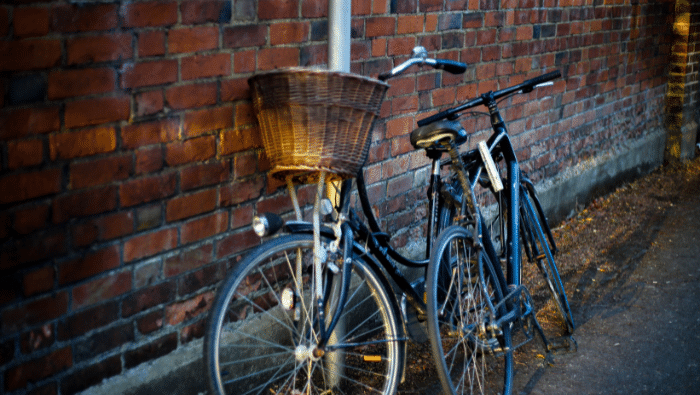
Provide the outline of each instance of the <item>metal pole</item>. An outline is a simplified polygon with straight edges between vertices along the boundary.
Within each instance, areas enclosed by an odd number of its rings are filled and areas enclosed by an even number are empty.
[[[329,11],[328,34],[329,38],[328,43],[328,54],[329,58],[328,63],[329,70],[345,72],[350,72],[351,23],[351,0],[329,0]]]

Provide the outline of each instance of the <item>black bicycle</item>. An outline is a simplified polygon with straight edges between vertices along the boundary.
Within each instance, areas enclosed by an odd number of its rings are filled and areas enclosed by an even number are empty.
[[[428,198],[428,228],[425,240],[425,257],[416,259],[403,255],[390,245],[390,236],[382,231],[371,207],[362,172],[358,174],[356,181],[358,196],[367,226],[350,205],[353,179],[344,180],[339,192],[334,184],[325,182],[326,173],[319,174],[312,222],[303,221],[294,186],[289,183],[289,193],[294,203],[297,220],[284,222],[276,215],[262,213],[254,219],[253,225],[260,236],[269,236],[284,227],[285,234],[268,240],[237,263],[219,289],[211,310],[204,345],[204,361],[212,392],[218,394],[332,394],[395,393],[401,379],[405,361],[406,327],[411,335],[420,336],[428,311],[424,299],[424,277],[433,243],[438,234],[452,223],[460,207],[459,184],[453,179],[443,182],[440,172],[442,152],[427,148],[426,153],[432,162]],[[429,66],[453,73],[464,73],[466,65],[455,61],[428,58],[425,48],[416,47],[411,58],[378,79],[385,80],[398,75],[415,65]],[[413,281],[397,265],[421,268],[424,274]],[[400,290],[400,307],[394,289]]]
[[[432,250],[426,283],[428,307],[428,329],[433,353],[444,392],[451,394],[511,393],[513,373],[513,351],[537,335],[542,339],[548,352],[563,348],[574,349],[576,345],[572,336],[575,326],[564,288],[553,257],[557,250],[533,184],[521,171],[497,101],[518,93],[527,93],[561,76],[555,71],[502,90],[486,93],[459,106],[418,121],[421,140],[416,144],[429,150],[447,152],[450,156],[449,165],[463,193],[456,193],[463,198],[454,224],[442,231]],[[536,316],[536,309],[527,287],[521,281],[522,269],[521,265],[522,251],[538,266],[552,295],[553,302],[563,325],[563,336],[551,339],[546,336]],[[463,128],[456,120],[468,110],[482,105],[488,108],[493,133],[487,140],[479,143],[477,148],[460,155],[458,147],[465,142]]]

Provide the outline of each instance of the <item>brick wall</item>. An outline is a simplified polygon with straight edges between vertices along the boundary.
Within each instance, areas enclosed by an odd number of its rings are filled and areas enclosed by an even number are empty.
[[[268,165],[252,115],[247,79],[256,72],[282,67],[326,64],[327,0],[195,0],[67,2],[28,0],[0,6],[0,393],[72,394],[171,351],[202,336],[204,319],[218,281],[246,249],[260,242],[247,227],[253,214],[260,211],[284,212],[292,209],[282,187],[265,176]],[[648,0],[353,0],[352,71],[373,77],[404,59],[414,45],[424,45],[432,55],[469,62],[470,70],[460,77],[424,71],[394,79],[372,139],[367,176],[371,194],[398,247],[421,235],[425,214],[421,200],[425,195],[426,161],[421,153],[411,151],[408,135],[418,118],[469,97],[559,68],[566,77],[538,93],[539,101],[521,97],[502,103],[524,167],[538,180],[552,177],[586,159],[613,150],[662,127],[673,3]],[[487,121],[464,121],[469,131],[485,131]]]

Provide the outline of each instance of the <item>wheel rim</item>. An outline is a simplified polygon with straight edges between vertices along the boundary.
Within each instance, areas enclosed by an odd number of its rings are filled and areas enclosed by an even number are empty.
[[[371,292],[380,286],[377,279],[362,261],[355,263],[352,277],[353,289],[350,293],[343,316],[327,346],[321,349],[317,347],[320,332],[318,308],[311,300],[313,276],[309,275],[312,243],[308,237],[308,243],[297,244],[293,250],[282,244],[266,257],[257,259],[238,275],[238,279],[226,296],[214,342],[214,354],[215,380],[221,393],[252,394],[271,394],[390,393],[398,383],[399,338],[391,305],[383,292]],[[299,311],[297,319],[289,301],[282,301],[283,289],[294,289],[294,301]],[[304,270],[299,288],[295,269],[298,258]],[[329,274],[323,277],[329,286],[334,282],[330,279],[340,277]],[[328,321],[333,311],[325,311]]]
[[[444,248],[436,248],[443,258],[434,274],[435,280],[432,284],[434,297],[429,306],[429,318],[436,321],[431,326],[431,340],[443,388],[451,394],[481,394],[502,393],[504,386],[504,371],[503,354],[494,355],[494,350],[500,349],[500,343],[487,329],[491,317],[487,294],[495,304],[496,293],[490,281],[480,281],[477,257],[469,246],[471,241],[463,237],[453,236]]]

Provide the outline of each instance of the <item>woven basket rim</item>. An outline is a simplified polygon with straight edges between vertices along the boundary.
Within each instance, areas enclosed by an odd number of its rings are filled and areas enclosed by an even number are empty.
[[[317,68],[295,67],[288,67],[268,71],[260,72],[249,78],[249,83],[259,79],[274,75],[289,74],[322,75],[335,75],[346,78],[352,78],[384,86],[389,87],[388,83],[375,78],[365,76],[353,73],[344,72]]]

